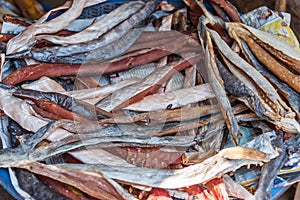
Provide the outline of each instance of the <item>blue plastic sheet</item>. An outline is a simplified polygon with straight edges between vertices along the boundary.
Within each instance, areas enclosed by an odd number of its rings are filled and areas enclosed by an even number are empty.
[[[11,182],[9,174],[8,169],[4,169],[0,168],[0,185],[13,197],[18,200],[22,200],[23,199],[14,188]]]

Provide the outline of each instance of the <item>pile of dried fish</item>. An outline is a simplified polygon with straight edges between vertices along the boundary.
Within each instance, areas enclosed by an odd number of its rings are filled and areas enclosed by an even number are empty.
[[[0,137],[4,148],[0,150],[0,167],[9,169],[13,185],[23,199],[177,199],[269,199],[274,180],[293,153],[299,153],[300,113],[300,51],[274,35],[250,27],[241,23],[237,10],[227,0],[209,0],[205,1],[185,0],[186,7],[178,8],[171,4],[154,0],[126,2],[109,13],[91,19],[78,19],[84,9],[100,4],[104,0],[73,0],[44,14],[37,22],[14,16],[4,16],[4,22],[21,28],[20,33],[2,33],[0,39],[2,44],[0,93],[1,125]],[[254,191],[242,186],[237,177],[240,171],[255,168],[261,173],[257,186]],[[211,5],[216,16],[207,10],[207,4]],[[32,180],[39,189],[33,187]]]

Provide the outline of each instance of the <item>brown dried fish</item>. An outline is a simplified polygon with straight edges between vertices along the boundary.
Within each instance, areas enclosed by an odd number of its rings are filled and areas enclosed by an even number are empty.
[[[244,41],[241,42],[241,47],[246,58],[248,58],[248,62],[252,64],[256,69],[270,81],[278,91],[279,95],[280,94],[286,99],[293,110],[297,115],[299,119],[300,115],[300,94],[295,91],[286,84],[281,81],[273,74],[269,71],[258,61]]]
[[[215,31],[209,30],[221,55],[223,55],[223,59],[227,66],[234,75],[250,89],[259,101],[255,102],[258,103],[266,110],[263,114],[266,117],[279,128],[281,128],[287,131],[295,133],[300,132],[300,126],[296,120],[294,119],[296,114],[292,111],[290,107],[285,103],[279,95],[276,90],[268,80],[264,77],[252,66],[244,60],[237,54],[231,50],[229,46],[225,43]],[[249,106],[255,111],[256,106],[250,103]],[[259,117],[261,114],[258,113]]]
[[[277,36],[251,27],[243,24],[238,25],[243,27],[243,28],[248,30],[251,34],[251,38],[252,38],[261,46],[276,58],[280,60],[282,62],[286,64],[285,66],[287,66],[299,74],[300,74],[300,52],[299,48],[295,47],[293,47],[288,43],[282,39],[277,37]],[[233,24],[234,27],[237,24]]]
[[[36,162],[22,161],[14,165],[16,167],[26,169],[36,174],[42,175],[67,184],[75,187],[88,194],[93,197],[100,199],[110,199],[114,200],[127,199],[129,194],[124,195],[124,190],[122,194],[113,186],[107,180],[103,175],[93,170],[89,171],[76,170],[64,168],[57,166],[51,165],[47,165]]]
[[[231,30],[235,32],[236,35],[246,41],[252,51],[260,62],[265,66],[274,74],[281,80],[285,82],[292,88],[299,93],[300,93],[300,76],[292,72],[287,68],[280,63],[263,48],[253,39],[252,38],[250,32],[248,32],[244,29],[239,28],[235,27],[231,27]]]

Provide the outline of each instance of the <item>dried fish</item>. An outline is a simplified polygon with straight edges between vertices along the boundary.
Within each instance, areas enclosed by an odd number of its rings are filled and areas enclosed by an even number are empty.
[[[274,35],[257,29],[241,24],[239,24],[243,27],[248,30],[251,34],[251,38],[252,38],[260,45],[275,57],[284,63],[299,74],[300,74],[300,53],[299,49],[291,46],[286,42]]]
[[[144,97],[143,99],[124,108],[125,109],[127,109],[137,111],[153,111],[161,109],[167,109],[168,106],[171,105],[173,110],[174,109],[191,103],[196,103],[200,101],[202,101],[213,98],[215,97],[215,93],[212,90],[208,84],[203,84],[196,86],[168,92],[155,94]]]
[[[73,98],[63,94],[51,92],[45,92],[32,90],[24,89],[12,89],[12,94],[15,96],[28,99],[37,100],[46,100],[55,103],[68,110],[76,113],[83,116],[84,117],[91,120],[94,120],[97,112],[101,115],[106,116],[111,116],[111,114],[107,112],[100,109],[96,109],[92,106],[79,100],[77,100]]]
[[[216,97],[220,106],[221,112],[225,120],[225,122],[229,130],[231,136],[236,145],[237,144],[238,144],[237,136],[239,132],[239,127],[234,115],[228,98],[226,94],[223,81],[219,73],[213,48],[212,41],[209,35],[209,33],[207,30],[207,35],[206,56],[206,68],[208,76],[209,81],[213,90],[214,90],[215,94],[219,94]]]
[[[189,8],[176,11],[174,7],[161,3],[158,7],[156,1],[130,1],[104,16],[81,21],[82,25],[74,31],[68,31],[78,23],[77,19],[85,7],[104,1],[100,0],[77,1],[68,1],[62,6],[47,13],[36,22],[7,16],[4,28],[20,35],[2,35],[3,50],[8,45],[6,54],[2,54],[3,81],[0,85],[0,121],[3,141],[10,140],[12,135],[14,148],[0,149],[0,167],[21,171],[28,170],[67,198],[78,200],[91,199],[154,199],[160,198],[207,199],[227,199],[231,196],[248,199],[264,199],[281,165],[282,154],[290,143],[272,146],[270,134],[276,135],[274,129],[286,131],[285,137],[300,132],[299,115],[300,111],[297,84],[299,59],[298,50],[290,50],[286,44],[280,45],[281,41],[239,23],[226,23],[218,17],[212,15],[202,1],[184,0]],[[262,165],[262,174],[256,196],[250,194],[226,175],[244,166]],[[226,0],[205,0],[212,5],[216,14],[225,20],[240,21],[237,10]],[[266,66],[270,62],[260,56],[262,52],[286,73],[293,75],[294,81],[289,84]],[[197,24],[198,34],[186,21]],[[17,187],[24,198],[31,198],[28,194]],[[151,27],[146,25],[154,16],[154,20]],[[152,15],[152,11],[162,9]],[[14,31],[12,27],[21,27]]]
[[[221,150],[218,154],[211,157],[200,163],[182,169],[174,170],[153,169],[149,168],[127,167],[114,167],[106,165],[91,165],[69,164],[62,164],[58,166],[74,169],[87,170],[95,170],[100,172],[104,175],[113,179],[119,180],[123,182],[147,186],[172,189],[185,187],[205,182],[212,179],[221,174],[232,171],[241,167],[242,166],[250,164],[261,164],[262,161],[267,163],[268,159],[267,156],[262,152],[255,150],[239,147],[234,147]]]
[[[95,51],[100,51],[101,48],[124,38],[129,39],[135,34],[137,34],[137,30],[141,31],[144,29],[133,29],[137,25],[144,20],[154,11],[155,5],[155,0],[151,0],[144,5],[138,12],[131,16],[120,24],[110,30],[106,34],[101,37],[86,43],[73,44],[65,46],[51,47],[47,47],[39,49],[35,49],[28,52],[30,57],[43,61],[49,61],[54,62],[56,57],[64,57],[69,56],[80,53],[80,54],[84,55],[85,52]],[[133,35],[129,38],[128,31],[132,29],[136,30],[134,32],[130,31]],[[123,42],[121,46],[127,43]],[[134,43],[135,41],[138,37],[135,38]],[[120,47],[115,47],[118,48]],[[108,53],[110,52],[105,52]]]
[[[46,120],[36,116],[36,115],[29,105],[24,101],[14,97],[8,95],[0,98],[0,105],[2,109],[9,117],[13,119],[18,123],[25,129],[34,132],[38,131],[42,127],[48,124]],[[112,164],[123,166],[128,166],[129,164],[121,159],[106,152],[100,149],[94,149],[96,150],[89,149],[88,151],[83,149],[84,150],[77,150],[69,153],[77,159],[84,163],[106,163],[108,162]],[[56,141],[68,136],[71,132],[58,128],[53,131],[54,132],[49,132],[47,138],[50,141]],[[29,154],[24,153],[22,149],[21,153],[11,153],[16,156],[9,156],[12,154],[8,153],[8,159],[14,158],[16,159],[25,157]],[[1,164],[5,163],[6,156],[4,154],[4,159],[1,160]],[[108,129],[104,133],[108,134],[111,133]],[[98,130],[100,127],[98,124],[97,126]],[[15,112],[16,109],[19,112]],[[19,154],[22,157],[18,157]]]
[[[258,114],[255,113],[248,113],[244,114],[236,115],[236,120],[237,118],[238,122],[246,122],[257,121],[262,120],[262,118],[256,115]]]
[[[80,15],[87,1],[88,0],[79,1],[81,0],[77,0],[73,1],[71,6],[65,13],[54,19],[47,22],[44,22],[53,11],[60,10],[64,8],[68,8],[70,2],[66,3],[66,4],[47,13],[43,16],[35,23],[28,27],[27,29],[17,36],[13,38],[8,42],[7,46],[6,55],[14,54],[18,52],[26,51],[31,48],[34,43],[36,39],[36,35],[44,33],[54,33],[66,27],[67,26]],[[100,0],[96,3],[104,2]]]
[[[261,74],[250,65],[242,59],[236,54],[232,52],[225,42],[223,42],[219,36],[213,31],[209,31],[216,42],[216,44],[220,50],[221,53],[225,56],[236,66],[250,77],[252,77],[259,86],[264,92],[271,101],[273,101],[278,108],[282,113],[286,109],[287,114],[286,114],[288,117],[288,111],[289,113],[290,109],[280,97],[274,88],[268,81],[268,80],[264,78]]]
[[[118,90],[122,89],[122,88],[136,83],[140,81],[140,79],[138,78],[129,78],[131,79],[124,80],[118,83],[112,84],[97,88],[93,88],[87,89],[77,90],[68,92],[64,92],[62,93],[77,99],[78,99],[88,103],[92,105],[94,105],[106,97],[115,92]]]
[[[87,52],[80,53],[74,54],[71,56],[59,56],[54,54],[50,55],[46,54],[47,50],[43,50],[40,52],[34,50],[30,52],[30,58],[44,62],[70,63],[77,64],[88,63],[110,59],[122,54],[128,50],[134,43],[138,38],[140,36],[144,29],[142,28],[134,28],[130,30],[123,36],[123,37],[118,40],[114,41],[96,49],[91,50]],[[82,47],[80,47],[80,49],[85,49]]]
[[[282,95],[287,99],[289,104],[294,111],[295,112],[296,112],[299,118],[300,114],[300,94],[296,92],[292,89],[285,83],[281,82],[277,77],[268,71],[265,67],[261,65],[257,59],[255,57],[245,42],[242,42],[242,48],[243,48],[246,55],[247,56],[249,57],[249,63],[253,63],[251,64],[274,85],[275,85],[281,95]]]
[[[7,116],[1,116],[0,119],[0,131],[1,149],[9,148],[14,146],[12,138],[13,137],[12,134],[9,133],[9,120]]]
[[[31,196],[36,199],[43,199],[48,200],[52,199],[63,200],[69,200],[66,197],[56,192],[56,190],[47,184],[46,184],[40,180],[34,174],[29,172],[29,171],[22,169],[14,169],[14,171],[18,180],[18,182],[19,186]]]
[[[39,40],[43,39],[49,41],[54,44],[58,44],[63,45],[81,43],[87,42],[98,38],[105,33],[117,25],[121,22],[125,20],[142,8],[144,4],[144,2],[140,1],[132,1],[123,4],[106,15],[102,18],[98,19],[88,27],[84,29],[84,30],[69,36],[65,37],[54,35],[38,35],[37,38]],[[121,16],[120,13],[124,13]]]
[[[65,90],[61,85],[52,79],[47,77],[43,77],[39,79],[28,84],[25,84],[21,85],[22,90],[23,89],[29,89],[38,91],[49,92],[54,92],[63,93]]]
[[[110,98],[106,98],[101,101],[97,104],[98,107],[106,110],[107,111],[117,110],[125,107],[126,106],[136,102],[143,98],[144,96],[155,93],[159,88],[161,84],[162,84],[171,77],[177,72],[182,70],[200,61],[202,56],[195,55],[185,59],[158,69],[142,80],[138,83],[130,86],[125,87],[120,90],[115,92]]]
[[[249,64],[230,49],[228,45],[224,42],[216,32],[210,30],[210,33],[214,39],[215,43],[224,59],[223,59],[231,71],[238,78],[253,92],[261,105],[266,110],[263,114],[273,123],[280,128],[296,133],[300,131],[300,127],[298,123],[295,119],[295,114],[288,105],[284,102],[275,89],[266,78],[261,75],[254,67]],[[255,85],[251,80],[251,79],[255,81]],[[254,108],[254,105],[250,105],[250,107]],[[243,71],[242,74],[239,70]],[[261,115],[259,112],[256,114]],[[235,69],[237,68],[240,70]]]
[[[14,37],[14,35],[10,34],[0,34],[0,42],[8,42],[10,39]],[[3,52],[5,52],[4,50]]]
[[[90,122],[90,119],[88,119],[79,114],[72,112],[62,107],[55,103],[51,102],[47,100],[32,100],[37,106],[37,108],[39,108],[46,112],[47,112],[50,114],[52,114],[51,117],[46,115],[42,115],[43,117],[56,120],[61,119],[65,119],[77,121]],[[34,108],[35,111],[39,111],[41,110],[37,109]],[[53,115],[55,116],[53,119]]]
[[[195,65],[191,67],[186,69],[185,72],[185,76],[183,86],[185,88],[192,87],[196,85],[197,80],[197,66]],[[195,136],[197,133],[197,129],[192,129],[187,132],[187,135]],[[198,103],[190,103],[192,104],[188,104],[185,106],[183,106],[187,108],[190,107],[198,107]]]
[[[229,1],[225,0],[210,0],[208,1],[217,5],[221,8],[225,10],[225,11],[228,15],[232,21],[237,22],[241,22],[241,19],[240,18],[237,10]]]
[[[3,20],[4,22],[8,22],[14,24],[26,27],[30,26],[33,22],[34,24],[34,21],[29,19],[18,16],[16,16],[7,14],[3,16]]]
[[[163,123],[175,121],[185,121],[194,119],[202,117],[206,115],[213,114],[217,112],[219,112],[219,110],[217,106],[213,106],[207,105],[209,106],[194,107],[190,107],[178,109],[166,110],[161,110],[139,114],[132,115],[128,116],[123,116],[99,120],[98,123],[101,124],[118,123],[116,124],[125,123],[132,123],[144,120],[152,120],[157,122],[158,123]]]
[[[181,37],[184,35],[181,33],[179,33],[175,31],[153,31],[149,33],[149,32],[144,31],[134,44],[130,48],[127,52],[133,52],[138,50],[151,48],[155,47],[159,47],[163,45],[166,45],[175,40],[179,37]],[[190,45],[194,45],[196,51],[197,46],[193,44]],[[185,38],[188,40],[188,37]],[[147,38],[150,37],[151,35],[151,38]]]
[[[11,74],[3,80],[3,82],[11,85],[15,85],[24,81],[31,80],[39,79],[43,76],[54,77],[75,75],[79,76],[86,75],[99,75],[116,72],[124,70],[140,65],[155,61],[156,60],[172,53],[176,53],[179,48],[180,48],[189,42],[184,36],[177,38],[174,42],[159,46],[152,49],[141,50],[137,52],[126,55],[112,61],[93,64],[74,64],[46,63],[31,65],[21,68]]]
[[[53,179],[68,184],[77,188],[93,197],[100,199],[114,199],[116,200],[121,199],[125,199],[101,174],[94,171],[87,172],[76,170],[68,169],[56,166],[45,165],[40,163],[34,163],[23,161],[18,164],[20,165],[15,165],[16,167],[26,169],[30,171]]]
[[[77,90],[83,89],[94,88],[100,87],[100,84],[92,77],[77,77],[75,81],[74,82],[74,89]]]
[[[163,147],[166,149],[167,147],[171,148],[178,147],[188,147],[196,144],[193,137],[185,137],[181,138],[167,137],[161,140],[157,137],[152,137],[150,140],[149,138],[124,136],[121,137],[113,136],[106,137],[98,134],[104,133],[106,130],[98,132],[89,134],[68,136],[60,141],[56,141],[51,143],[45,147],[39,147],[33,150],[28,154],[27,152],[27,160],[36,161],[42,161],[48,158],[79,149],[83,147],[87,148],[88,151],[85,152],[89,153],[92,149],[96,150],[100,148],[110,148],[123,147],[123,146],[127,148],[132,147],[136,147],[135,144],[137,144],[141,147]],[[179,155],[183,155],[184,152],[179,150],[180,151],[175,151],[177,156]],[[16,160],[20,159],[24,159],[24,157],[19,157],[18,154],[15,154]],[[2,158],[2,164],[9,162],[9,160],[5,160]],[[118,156],[123,157],[122,154]],[[167,153],[164,154],[167,155]]]
[[[262,63],[274,74],[281,80],[288,84],[289,86],[299,93],[300,91],[300,76],[295,74],[288,69],[277,61],[275,58],[268,54],[266,50],[265,50],[258,44],[253,40],[249,34],[243,30],[239,29],[240,30],[235,30],[235,31],[239,37],[246,41],[252,51],[261,63]],[[238,32],[243,31],[242,34]]]
[[[249,80],[236,70],[234,71],[234,67],[225,59],[224,60],[225,62],[229,69],[230,69],[234,72],[235,72],[235,76],[232,74],[219,62],[218,65],[222,72],[222,76],[227,83],[226,83],[225,87],[227,86],[228,91],[233,95],[240,97],[239,99],[244,102],[249,102],[249,104],[253,107],[251,107],[255,112],[257,115],[263,119],[265,118],[264,114],[269,107],[263,103],[263,101],[259,96],[254,93],[258,94],[258,92],[253,84]],[[241,78],[242,77],[244,78],[243,82],[238,79],[237,77]],[[230,81],[226,80],[230,79]],[[233,83],[231,81],[232,81],[235,81]]]
[[[14,97],[7,95],[8,96],[1,97],[0,100],[0,106],[2,110],[6,113],[6,115],[13,119],[25,129],[34,132],[36,131],[41,127],[48,123],[47,122],[38,118],[38,117],[34,116],[34,112],[30,106],[24,101]],[[18,110],[18,113],[14,112],[14,110]]]

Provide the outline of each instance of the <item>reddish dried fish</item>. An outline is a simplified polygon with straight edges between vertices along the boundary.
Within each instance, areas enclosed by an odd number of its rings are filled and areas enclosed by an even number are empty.
[[[225,12],[220,6],[215,3],[216,2],[211,1],[211,3],[210,1],[211,5],[213,8],[217,16],[221,18],[224,22],[227,22],[228,20],[228,18],[226,18],[226,14]]]
[[[172,43],[167,44],[151,49],[141,50],[137,52],[126,55],[114,60],[109,62],[105,62],[94,64],[83,64],[85,65],[77,64],[50,64],[46,63],[31,65],[21,68],[11,74],[4,79],[3,82],[11,85],[15,85],[24,81],[31,80],[39,79],[43,76],[54,77],[76,75],[80,76],[85,75],[99,75],[121,71],[140,65],[155,61],[156,60],[172,53],[176,53],[178,49],[185,45],[189,41],[183,36],[178,38]]]
[[[182,164],[184,159],[184,150],[174,150],[172,153],[172,148],[170,148],[170,153],[165,147],[161,148],[155,148],[157,147],[148,148],[139,148],[129,147],[119,148],[111,147],[109,148],[105,148],[105,150],[124,159],[125,160],[129,163],[139,167],[153,168],[160,169],[167,168],[168,166],[177,162],[177,164]]]
[[[211,180],[205,184],[207,188],[213,195],[216,199],[229,200],[229,197],[226,190],[225,185],[223,181],[223,178],[216,178]]]
[[[100,199],[110,199],[114,200],[127,199],[122,194],[118,193],[120,192],[114,188],[101,174],[94,171],[87,171],[68,169],[57,166],[52,166],[34,162],[23,161],[15,165],[15,167],[26,169],[36,174],[42,175],[67,184],[75,187],[86,193],[91,196]]]
[[[3,21],[6,22],[7,22],[21,26],[26,27],[30,26],[33,22],[33,21],[26,18],[24,18],[12,15],[7,14],[3,16]]]
[[[204,13],[202,9],[199,6],[194,0],[184,0],[184,2],[187,6],[189,8],[188,13],[189,11],[189,16],[192,23],[196,26],[198,25],[199,19]]]
[[[0,34],[0,42],[7,42],[16,35],[8,34]]]
[[[241,20],[239,16],[239,14],[237,10],[229,1],[225,0],[209,0],[209,2],[211,2],[225,10],[225,11],[233,22],[241,22]]]
[[[100,87],[99,83],[93,78],[91,77],[77,77],[74,83],[74,86],[75,90],[87,89],[91,88],[95,88]]]
[[[54,120],[58,120],[62,119],[61,117],[57,116],[57,115],[46,111],[36,105],[31,105],[32,109],[39,115],[44,118]]]
[[[168,192],[167,190],[159,188],[154,188],[151,190],[151,194],[148,196],[147,200],[172,200],[172,198]]]
[[[111,116],[111,114],[107,112],[100,109],[96,109],[92,106],[79,100],[77,100],[71,97],[67,96],[63,94],[51,92],[45,92],[32,90],[20,89],[12,89],[12,94],[15,96],[22,98],[36,100],[47,100],[51,102],[55,103],[68,110],[76,113],[90,120],[95,120],[95,118],[97,114],[98,113],[104,117]]]
[[[196,185],[192,185],[184,188],[185,191],[189,194],[189,198],[195,199],[198,200],[215,200],[215,199],[209,192],[205,191],[205,189],[198,184]]]
[[[55,103],[45,100],[33,100],[36,105],[40,108],[47,112],[51,113],[53,115],[57,116],[58,119],[65,119],[77,121],[90,122],[91,120],[84,117],[79,114],[72,112],[62,107]],[[51,117],[53,118],[52,115]]]

